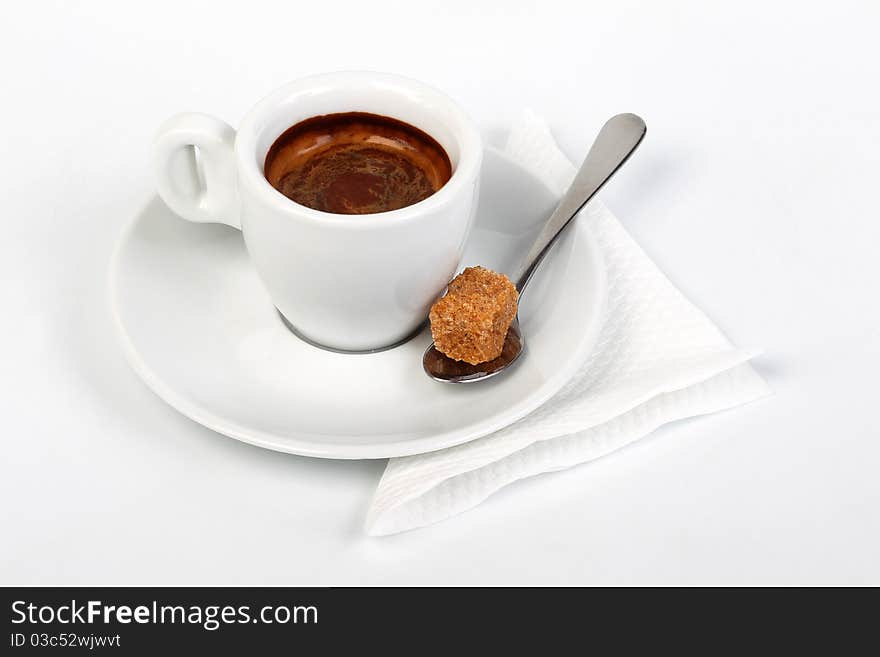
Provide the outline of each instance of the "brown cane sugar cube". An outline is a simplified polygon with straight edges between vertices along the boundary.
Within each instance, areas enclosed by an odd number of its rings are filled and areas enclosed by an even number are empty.
[[[516,315],[518,294],[514,285],[506,276],[482,267],[468,267],[448,284],[447,294],[433,305],[429,315],[432,335],[436,348],[450,358],[474,365],[492,360],[501,355],[508,329]]]

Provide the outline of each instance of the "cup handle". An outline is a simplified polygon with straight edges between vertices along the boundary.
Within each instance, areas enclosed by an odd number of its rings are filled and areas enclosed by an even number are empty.
[[[174,212],[189,221],[206,223],[220,223],[241,229],[233,149],[235,131],[226,123],[208,115],[196,113],[184,113],[172,117],[162,124],[154,140],[154,168],[159,195]]]

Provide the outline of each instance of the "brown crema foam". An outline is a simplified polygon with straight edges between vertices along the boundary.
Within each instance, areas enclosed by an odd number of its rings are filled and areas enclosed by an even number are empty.
[[[449,157],[440,144],[426,133],[404,122],[392,118],[361,112],[351,112],[316,116],[296,124],[281,134],[268,151],[264,170],[266,178],[273,187],[297,203],[324,212],[342,214],[365,214],[386,212],[414,204],[437,192],[451,177],[452,169]]]

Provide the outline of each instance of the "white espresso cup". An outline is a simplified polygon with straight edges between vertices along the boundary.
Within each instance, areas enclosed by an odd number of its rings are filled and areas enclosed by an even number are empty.
[[[424,321],[430,306],[456,272],[471,224],[477,198],[482,149],[479,133],[465,113],[446,95],[417,81],[393,75],[368,72],[339,72],[301,79],[284,86],[258,103],[244,118],[237,132],[224,122],[204,114],[184,113],[163,123],[155,140],[154,162],[159,194],[172,210],[189,221],[222,223],[242,230],[247,251],[276,308],[294,331],[316,345],[343,351],[368,351],[391,346],[409,337]],[[364,112],[390,117],[417,127],[435,139],[444,148],[452,164],[452,176],[440,190],[413,205],[386,212],[361,215],[332,214],[297,204],[272,187],[263,173],[268,148],[286,129],[310,117],[345,112]]]

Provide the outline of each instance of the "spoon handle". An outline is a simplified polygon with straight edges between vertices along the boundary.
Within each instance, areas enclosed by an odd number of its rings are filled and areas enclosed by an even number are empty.
[[[639,145],[646,133],[646,126],[643,120],[634,114],[625,113],[614,116],[604,124],[568,190],[558,204],[524,259],[520,274],[516,280],[516,288],[521,294],[537,267],[565,228],[584,206],[614,174]]]

